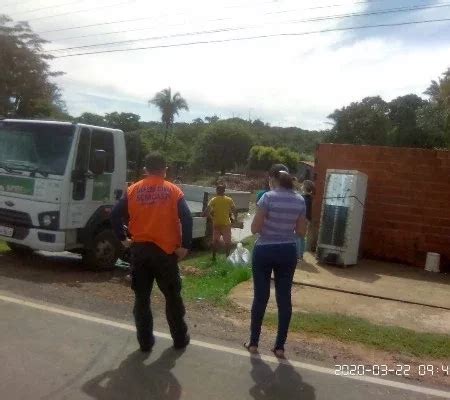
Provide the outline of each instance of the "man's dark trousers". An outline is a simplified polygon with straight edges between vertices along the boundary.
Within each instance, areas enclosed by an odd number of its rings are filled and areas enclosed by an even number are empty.
[[[150,350],[155,341],[153,334],[153,318],[150,305],[150,299],[154,281],[155,279],[158,286],[165,297],[166,305],[166,316],[175,347],[182,347],[187,337],[187,326],[184,320],[185,313],[185,309],[181,295],[181,281],[178,264],[178,260],[175,254],[168,255],[156,245],[152,243],[134,243],[131,248],[132,262],[132,288],[135,293],[135,302],[133,311],[137,330],[137,338],[142,350]]]

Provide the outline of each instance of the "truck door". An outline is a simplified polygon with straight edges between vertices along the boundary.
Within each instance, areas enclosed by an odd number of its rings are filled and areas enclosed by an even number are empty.
[[[114,204],[114,191],[112,185],[112,179],[115,167],[115,159],[114,136],[112,132],[105,130],[85,127],[81,129],[78,144],[75,164],[72,176],[72,190],[68,216],[68,229],[85,227],[89,219],[100,206]],[[106,164],[104,173],[100,175],[94,175],[91,170],[95,150],[104,150],[106,154]]]

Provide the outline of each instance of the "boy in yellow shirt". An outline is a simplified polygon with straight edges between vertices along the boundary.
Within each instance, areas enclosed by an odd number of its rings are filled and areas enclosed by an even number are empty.
[[[232,198],[225,196],[226,186],[221,184],[216,187],[216,192],[217,196],[213,198],[209,201],[206,213],[208,216],[212,217],[213,225],[213,260],[216,260],[216,254],[220,244],[221,236],[223,239],[225,244],[226,254],[227,258],[229,256],[231,248],[231,227],[232,221],[231,217],[236,217],[236,208]]]

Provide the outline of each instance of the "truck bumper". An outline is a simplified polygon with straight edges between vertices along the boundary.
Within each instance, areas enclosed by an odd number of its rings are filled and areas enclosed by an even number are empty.
[[[34,250],[41,250],[53,252],[60,252],[65,250],[65,232],[61,231],[54,231],[46,230],[35,228],[30,228],[26,236],[22,239],[18,239],[0,236],[0,239],[9,242],[18,244],[24,246],[28,247]]]

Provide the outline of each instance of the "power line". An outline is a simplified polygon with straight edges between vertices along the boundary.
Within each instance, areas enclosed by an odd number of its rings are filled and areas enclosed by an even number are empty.
[[[127,4],[136,2],[136,0],[130,0],[123,2],[114,4],[99,6],[88,8],[81,10],[66,12],[58,14],[56,14],[29,19],[28,22],[31,22],[44,19],[50,18],[54,18],[62,16],[77,14],[86,12],[94,10],[109,8],[125,5]]]
[[[162,17],[168,15],[174,15],[172,14],[165,14],[155,17],[143,17],[123,20],[109,21],[91,24],[72,27],[66,28],[62,28],[35,32],[38,34],[42,34],[58,32],[88,28],[95,27],[117,24],[131,22],[135,22],[148,20]],[[368,3],[373,2],[384,2],[390,0],[368,0],[364,1],[359,1],[351,3],[329,5],[325,6],[317,6],[292,10],[284,10],[288,12],[303,10],[311,10],[327,8],[332,8],[344,6],[348,6]],[[228,20],[232,18],[222,18],[218,19],[210,20],[211,22],[219,20]],[[264,15],[279,13],[281,11],[275,11]],[[273,2],[267,2],[266,5]],[[182,15],[180,14],[174,14],[177,15]]]
[[[205,34],[210,34],[219,33],[242,30],[261,27],[261,25],[253,25],[249,26],[245,26],[202,31],[174,34],[170,35],[158,36],[128,40],[119,41],[70,47],[49,50],[49,52],[56,52],[92,48],[96,47],[116,45],[134,43],[138,42],[171,38],[186,36],[191,36]],[[449,7],[450,3],[442,3],[444,4],[436,5],[394,8],[392,9],[376,10],[371,12],[361,13],[353,13],[333,15],[306,19],[280,22],[282,24],[292,24],[310,22],[321,22],[326,20],[341,19],[353,17],[380,15],[394,13],[417,11],[427,9]]]
[[[2,5],[2,7],[7,7],[11,5],[22,5],[28,3],[32,1],[35,1],[33,0],[26,0],[21,3],[22,4],[17,4],[17,1],[15,1],[8,3]]]
[[[103,50],[92,52],[87,52],[56,56],[53,58],[63,58],[86,55],[132,51],[177,47],[183,47],[204,44],[209,44],[230,42],[252,40],[276,37],[303,36],[314,34],[366,29],[371,28],[376,28],[401,26],[440,22],[446,22],[450,21],[450,18],[444,18],[442,19],[438,19],[415,21],[402,22],[398,23],[386,24],[364,25],[351,27],[335,28],[320,30],[297,33],[282,33],[253,36],[237,38],[233,38],[212,40],[208,40],[192,42],[174,44],[160,45],[136,48],[121,49]]]
[[[45,10],[48,9],[52,9],[70,5],[75,4],[77,4],[81,1],[79,0],[78,1],[74,1],[61,4],[48,6],[30,10],[17,12],[12,14],[10,14],[10,16],[14,16],[16,15],[32,13]]]
[[[62,39],[56,38],[51,40],[62,40],[66,41],[69,40],[85,38],[99,36],[105,36],[115,34],[135,32],[142,31],[146,31],[155,29],[155,26],[151,27],[133,29],[119,30],[107,32],[99,33],[94,33],[83,35],[74,36],[61,38]],[[204,21],[207,22],[214,22],[228,20],[233,18],[220,18]],[[164,25],[166,27],[172,27],[183,26],[187,23],[179,23],[175,24]],[[262,15],[276,14],[279,13],[283,13],[286,11],[281,11],[279,12],[267,13]],[[334,7],[339,5],[332,5],[334,6],[329,6],[313,7],[313,9],[327,7]],[[387,0],[369,0],[375,2],[383,2]],[[351,4],[367,3],[364,1],[359,1]],[[97,26],[99,24],[94,24],[93,25],[89,25],[86,27]],[[140,18],[136,20],[148,19],[146,18]],[[76,29],[75,27],[70,29]],[[130,22],[128,21],[122,21],[125,22]],[[268,2],[267,4],[273,2]],[[232,8],[231,6],[228,8]]]

